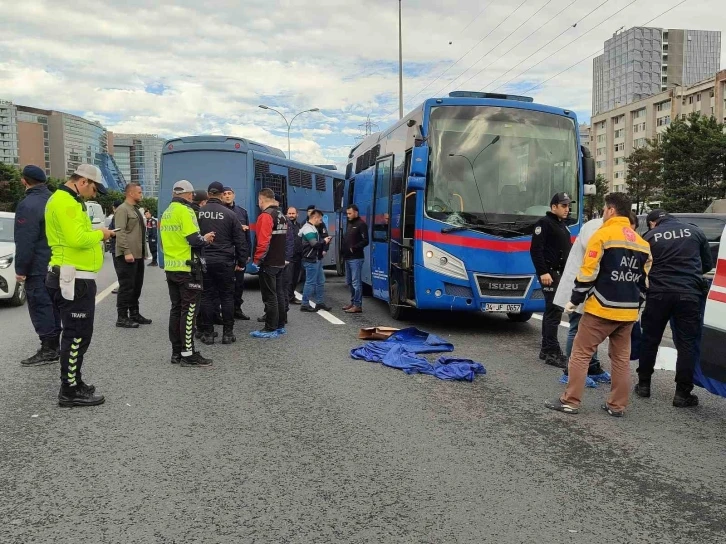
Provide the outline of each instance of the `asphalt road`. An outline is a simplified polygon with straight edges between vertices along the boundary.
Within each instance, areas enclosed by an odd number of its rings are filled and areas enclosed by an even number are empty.
[[[560,393],[559,372],[537,360],[540,321],[514,325],[501,316],[427,314],[410,323],[453,341],[456,354],[483,362],[489,372],[472,383],[451,383],[350,359],[348,350],[362,343],[355,337],[362,326],[393,325],[382,302],[365,299],[365,314],[349,316],[337,309],[347,301],[342,279],[328,275],[329,300],[343,324],[333,325],[319,315],[291,311],[288,335],[276,340],[252,340],[248,334],[255,322],[237,322],[237,345],[201,347],[216,362],[210,369],[191,369],[170,365],[166,330],[168,302],[162,270],[148,268],[141,312],[155,322],[137,331],[116,329],[113,294],[97,306],[96,332],[84,366],[84,377],[108,397],[105,406],[88,409],[61,409],[56,404],[59,366],[24,369],[17,362],[37,349],[26,308],[0,308],[3,423],[0,427],[0,543],[60,542],[147,543],[307,542],[678,543],[722,543],[726,541],[726,400],[701,391],[701,406],[690,411],[671,408],[673,372],[657,371],[651,400],[634,399],[625,419],[610,418],[599,408],[607,389],[587,390],[583,411],[577,417],[547,411],[542,402]],[[248,282],[245,309],[255,317],[263,312],[255,280]],[[100,292],[113,281],[109,262],[98,285]]]

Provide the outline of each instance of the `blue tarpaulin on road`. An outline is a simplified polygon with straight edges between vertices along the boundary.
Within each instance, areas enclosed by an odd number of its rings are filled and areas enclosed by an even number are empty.
[[[454,350],[454,345],[436,336],[414,328],[407,328],[395,333],[385,341],[372,341],[351,350],[351,357],[355,359],[381,363],[386,366],[402,370],[409,375],[418,373],[432,375],[443,380],[458,380],[473,381],[476,374],[485,374],[486,370],[482,364],[468,359],[446,356],[441,356],[433,365],[426,359],[419,354],[424,353],[433,353],[450,352]]]

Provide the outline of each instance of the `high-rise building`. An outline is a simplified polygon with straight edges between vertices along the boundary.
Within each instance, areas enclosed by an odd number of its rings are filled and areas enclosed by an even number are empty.
[[[53,113],[49,110],[45,110],[22,106],[18,106],[18,121],[19,163],[21,167],[31,164],[44,168],[47,176],[51,176],[49,118]]]
[[[18,148],[17,121],[17,110],[15,105],[8,101],[0,100],[0,162],[12,165],[16,165],[19,163]]]
[[[636,27],[616,32],[604,45],[604,53],[593,60],[593,97],[592,116],[651,96],[673,87],[689,86],[713,76],[720,70],[721,42],[721,33],[716,31]]]
[[[128,182],[137,183],[141,185],[145,196],[158,197],[158,190],[160,175],[161,154],[165,140],[156,135],[142,134],[126,134],[114,133],[113,137],[113,156],[120,170]]]
[[[685,119],[692,113],[696,112],[707,117],[713,117],[720,122],[726,122],[726,69],[712,77],[689,87],[674,87],[657,94],[617,108],[595,115],[591,119],[591,150],[596,162],[596,173],[602,175],[608,180],[610,191],[623,192],[626,188],[627,165],[626,160],[634,149],[646,146],[649,140],[659,140],[673,120],[678,118]]]

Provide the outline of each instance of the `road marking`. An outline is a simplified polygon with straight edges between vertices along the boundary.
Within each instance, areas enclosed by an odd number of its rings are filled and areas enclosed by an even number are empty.
[[[337,325],[345,325],[345,323],[332,314],[324,310],[320,310],[316,313],[325,319],[332,324]],[[302,300],[302,296],[299,292],[295,291],[295,295],[298,300]],[[310,304],[314,309],[316,306],[316,304],[310,300]]]
[[[97,305],[105,299],[113,290],[119,286],[118,282],[114,282],[108,287],[106,289],[96,296],[95,303]]]
[[[532,318],[542,321],[544,317],[537,314],[533,314]],[[561,327],[568,328],[569,330],[569,322],[561,321],[560,324]]]

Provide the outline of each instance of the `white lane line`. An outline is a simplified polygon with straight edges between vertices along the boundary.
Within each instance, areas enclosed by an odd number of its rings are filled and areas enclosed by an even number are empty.
[[[95,303],[97,305],[105,299],[113,290],[119,286],[118,282],[114,282],[103,291],[96,296]]]
[[[324,310],[320,310],[316,313],[325,319],[332,324],[337,325],[345,325],[345,323],[332,314]],[[302,296],[300,292],[295,291],[295,295],[298,300],[302,300]],[[316,306],[316,304],[310,300],[310,304],[314,309]]]
[[[561,321],[559,326],[569,329],[569,322]],[[537,314],[533,314],[532,318],[542,321],[543,320],[543,316]]]

